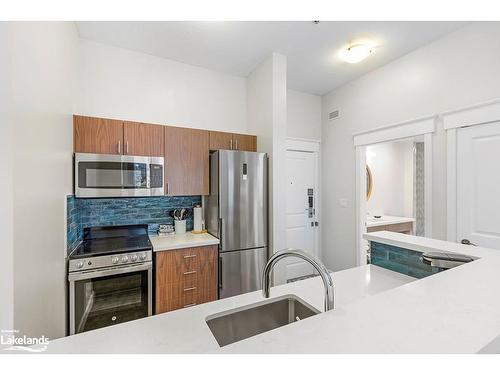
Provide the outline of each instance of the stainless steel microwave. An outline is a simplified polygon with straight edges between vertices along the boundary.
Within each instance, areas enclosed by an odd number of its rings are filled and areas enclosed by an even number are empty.
[[[80,198],[103,197],[157,196],[164,195],[164,157],[151,157],[124,155],[96,154],[82,153],[75,153],[74,160],[74,168],[75,196]]]

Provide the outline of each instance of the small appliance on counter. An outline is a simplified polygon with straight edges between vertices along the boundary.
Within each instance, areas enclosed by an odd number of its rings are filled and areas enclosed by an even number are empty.
[[[143,225],[132,225],[84,228],[83,243],[70,254],[68,264],[69,298],[69,321],[70,335],[124,322],[152,315],[152,245],[149,239],[147,223]]]
[[[175,233],[174,230],[174,226],[170,224],[159,224],[157,233],[159,236],[172,235]]]

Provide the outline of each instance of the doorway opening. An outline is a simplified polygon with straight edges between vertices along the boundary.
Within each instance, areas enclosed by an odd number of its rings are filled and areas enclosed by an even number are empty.
[[[420,236],[431,237],[432,221],[432,133],[428,133],[421,135],[415,135],[403,138],[379,139],[375,142],[362,145],[356,147],[357,165],[357,265],[367,264],[369,243],[362,237],[366,233],[381,231],[389,231]]]
[[[382,143],[366,146],[366,155],[367,184],[366,193],[366,219],[367,233],[379,230],[386,230],[423,236],[425,232],[425,165],[424,161],[425,151],[423,137],[414,137],[401,140]]]

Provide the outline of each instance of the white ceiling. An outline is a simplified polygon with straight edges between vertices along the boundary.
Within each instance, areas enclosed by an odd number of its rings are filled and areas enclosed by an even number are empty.
[[[464,25],[462,22],[353,22],[322,21],[318,25],[307,21],[273,22],[120,22],[76,22],[80,36],[95,41],[170,59],[189,64],[245,77],[273,51],[286,55],[288,59],[288,87],[297,90],[322,95],[347,82],[383,65]],[[348,43],[360,39],[371,39],[379,46],[368,59],[358,64],[352,65],[339,60],[337,52]]]

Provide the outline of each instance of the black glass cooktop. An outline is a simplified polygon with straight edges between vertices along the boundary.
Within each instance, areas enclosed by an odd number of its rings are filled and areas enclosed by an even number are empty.
[[[152,245],[148,237],[147,225],[127,225],[125,226],[116,226],[100,227],[84,228],[83,241],[74,251],[70,256],[72,259],[129,252],[152,250]]]

